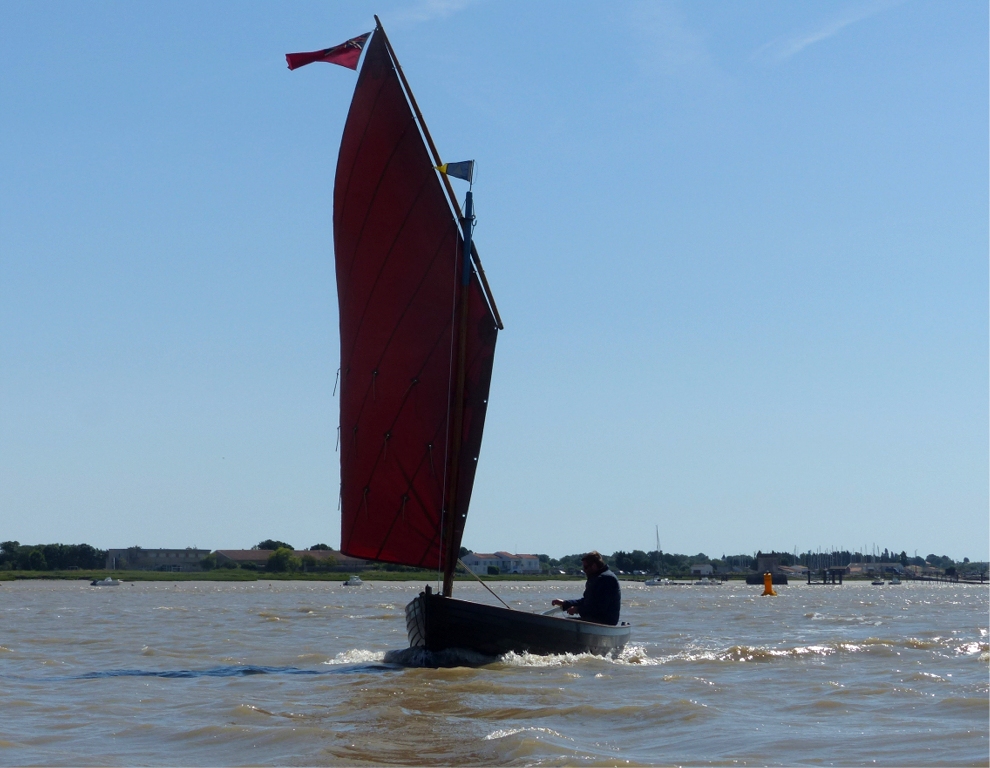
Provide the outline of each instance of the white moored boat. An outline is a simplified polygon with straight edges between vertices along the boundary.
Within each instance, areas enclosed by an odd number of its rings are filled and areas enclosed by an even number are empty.
[[[671,583],[671,579],[662,577],[658,574],[658,575],[644,581],[644,586],[655,586],[670,585]]]

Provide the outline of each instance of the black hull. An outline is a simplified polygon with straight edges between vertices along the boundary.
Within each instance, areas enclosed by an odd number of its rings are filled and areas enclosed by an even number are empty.
[[[746,578],[746,583],[749,585],[757,585],[762,586],[764,583],[764,574],[749,574]],[[788,585],[788,578],[786,574],[780,573],[774,573],[772,576],[772,585]]]
[[[531,613],[453,599],[429,593],[422,593],[406,606],[406,620],[410,647],[422,647],[433,652],[454,648],[468,649],[485,655],[496,656],[511,652],[544,655],[571,653],[588,653],[603,655],[620,651],[630,638],[630,625],[612,626]]]

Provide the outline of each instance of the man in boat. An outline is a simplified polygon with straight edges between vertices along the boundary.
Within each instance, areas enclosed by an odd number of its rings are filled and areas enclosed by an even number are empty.
[[[577,600],[567,600],[553,599],[552,604],[560,607],[570,615],[579,614],[582,620],[609,625],[618,625],[621,597],[618,579],[605,563],[599,552],[592,551],[582,557],[582,567],[588,578],[583,597]]]

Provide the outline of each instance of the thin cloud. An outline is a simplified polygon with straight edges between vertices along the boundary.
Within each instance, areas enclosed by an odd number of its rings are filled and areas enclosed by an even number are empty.
[[[813,45],[828,39],[850,26],[901,4],[905,0],[880,0],[850,9],[816,30],[775,40],[761,47],[754,55],[755,59],[768,59],[776,64],[787,60]]]
[[[633,5],[629,19],[632,33],[637,41],[641,68],[648,76],[672,83],[702,79],[718,81],[722,79],[722,75],[709,51],[704,39],[690,28],[678,3],[670,2],[641,2]]]
[[[394,23],[420,23],[437,19],[443,19],[455,14],[476,3],[479,0],[421,0],[410,7],[389,15]]]

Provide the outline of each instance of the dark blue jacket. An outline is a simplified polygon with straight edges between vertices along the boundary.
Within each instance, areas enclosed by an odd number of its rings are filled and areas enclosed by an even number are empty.
[[[565,610],[572,606],[576,607],[582,620],[601,624],[618,625],[621,598],[619,582],[615,574],[607,569],[587,580],[584,594],[581,599],[564,601],[562,606]]]

